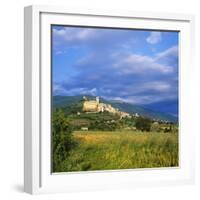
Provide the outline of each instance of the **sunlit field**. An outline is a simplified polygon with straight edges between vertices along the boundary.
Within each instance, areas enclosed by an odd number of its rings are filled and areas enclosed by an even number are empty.
[[[81,171],[123,169],[146,168],[171,167],[178,166],[178,133],[162,133],[150,132],[128,131],[73,131],[73,136],[78,145],[72,149],[66,159],[61,163],[59,171],[64,171],[62,172],[71,171]]]

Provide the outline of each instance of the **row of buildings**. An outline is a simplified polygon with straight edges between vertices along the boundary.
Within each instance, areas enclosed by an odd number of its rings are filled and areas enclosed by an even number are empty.
[[[107,112],[114,114],[119,115],[121,119],[122,118],[129,117],[130,119],[131,115],[129,113],[121,111],[118,110],[120,109],[117,109],[111,106],[110,104],[100,103],[99,97],[95,97],[97,98],[94,100],[87,100],[87,98],[85,97],[83,97],[84,101],[83,106],[83,111],[88,113],[92,113]]]

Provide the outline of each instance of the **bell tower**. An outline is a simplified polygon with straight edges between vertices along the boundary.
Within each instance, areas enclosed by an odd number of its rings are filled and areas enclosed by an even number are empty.
[[[96,97],[96,101],[99,105],[99,97]]]

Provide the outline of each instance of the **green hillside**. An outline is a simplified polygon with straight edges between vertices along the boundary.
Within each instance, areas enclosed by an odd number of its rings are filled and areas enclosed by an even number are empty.
[[[106,100],[102,98],[100,98],[100,102],[110,104],[115,108],[117,108],[122,111],[130,113],[130,114],[137,113],[141,116],[150,118],[158,120],[164,120],[173,122],[177,122],[177,118],[169,114],[151,110],[144,107],[143,106],[135,105],[128,103],[118,101]],[[79,95],[80,96],[54,96],[53,99],[53,108],[63,108],[67,114],[67,112],[72,112],[77,113],[75,112],[81,111],[82,107],[83,100],[83,96]],[[87,96],[88,99],[95,99],[95,97],[93,96]]]
[[[151,110],[141,106],[135,105],[130,104],[121,102],[111,102],[112,106],[117,108],[126,112],[133,113],[137,113],[141,116],[142,116],[155,119],[170,121],[175,122],[178,120],[173,116],[168,114],[155,111]]]

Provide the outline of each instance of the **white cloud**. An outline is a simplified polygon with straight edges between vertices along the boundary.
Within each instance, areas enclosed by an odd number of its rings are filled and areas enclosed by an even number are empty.
[[[143,105],[152,103],[162,101],[167,99],[168,100],[174,99],[176,97],[172,96],[169,96],[165,97],[167,96],[151,95],[141,95],[143,96],[137,95],[131,95],[133,96],[121,97],[109,97],[111,98],[103,97],[111,100],[114,100],[124,102],[135,104],[143,104]]]
[[[170,48],[158,54],[157,53],[156,60],[164,59],[172,56],[174,57],[178,57],[178,46],[174,46]]]
[[[62,95],[68,95],[70,96],[84,94],[82,95],[86,94],[96,96],[97,94],[97,89],[95,88],[82,88],[78,87],[78,88],[67,89],[63,86],[61,85],[63,84],[55,83],[54,82],[53,93],[57,95],[57,94]]]
[[[53,29],[53,33],[55,37],[59,37],[60,39],[64,39],[66,41],[77,41],[90,39],[95,36],[96,32],[96,30],[94,29],[75,28],[70,28],[66,27],[62,29]]]
[[[59,50],[54,53],[57,55],[65,54],[67,52],[65,51],[61,51]]]
[[[148,82],[149,83],[144,85],[140,88],[143,89],[148,90],[152,90],[160,92],[166,92],[170,90],[171,89],[171,85],[169,83],[161,81],[155,81],[151,82],[152,81]]]
[[[146,41],[151,44],[155,44],[161,41],[162,40],[162,36],[161,32],[151,32],[149,36],[149,37],[146,38]]]
[[[169,81],[159,81],[145,80],[140,83],[137,84],[133,83],[129,85],[126,85],[123,90],[119,92],[121,96],[129,96],[129,95],[134,93],[135,94],[139,94],[143,93],[144,94],[150,91],[150,92],[162,93],[162,94],[165,93],[170,92],[172,89],[172,83]]]
[[[159,64],[159,63],[155,61],[157,60],[148,56],[144,56],[135,54],[130,54],[126,55],[118,55],[118,58],[113,65],[113,67],[121,71],[118,71],[127,74],[139,74],[156,72],[164,74],[172,73],[173,71],[173,67],[163,64]]]
[[[61,84],[57,83],[53,83],[53,93],[56,94],[64,94],[65,93],[65,89]]]

